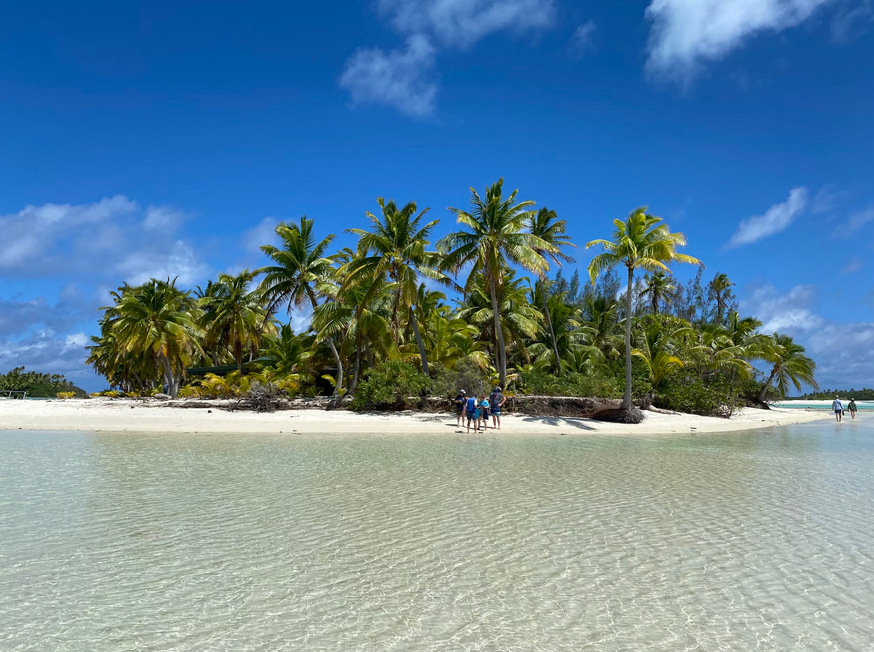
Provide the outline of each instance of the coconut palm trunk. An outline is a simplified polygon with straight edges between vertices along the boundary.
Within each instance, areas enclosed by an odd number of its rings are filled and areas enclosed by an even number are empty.
[[[773,368],[767,381],[762,387],[757,398],[759,402],[764,402],[766,395],[772,384],[774,379],[778,372],[778,367],[776,364]]]
[[[337,367],[337,375],[333,395],[338,395],[343,386],[344,375],[343,374],[343,365],[338,351],[333,340],[333,335],[326,338]],[[318,305],[317,299],[312,289],[309,289],[308,295],[314,311]]]
[[[628,266],[628,281],[626,299],[625,355],[626,361],[625,388],[621,409],[630,409],[632,404],[632,370],[631,347],[632,307],[633,267]]]
[[[410,322],[417,344],[421,360],[422,368],[424,375],[430,377],[426,352],[423,341],[420,334],[415,313],[415,306],[410,311]]]
[[[490,295],[493,313],[497,348],[496,355],[496,360],[498,367],[500,386],[504,388],[506,377],[506,351],[504,339],[500,321],[500,312],[499,303],[497,297],[494,278],[490,284]]]
[[[562,367],[556,337],[548,303],[548,294],[544,287],[544,313],[551,339],[556,366],[556,371],[560,376],[562,372]]]

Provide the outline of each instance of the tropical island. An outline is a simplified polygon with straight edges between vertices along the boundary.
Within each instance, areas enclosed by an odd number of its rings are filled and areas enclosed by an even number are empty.
[[[80,397],[86,396],[86,392],[69,381],[63,375],[37,372],[26,371],[25,367],[17,367],[4,374],[0,374],[0,397],[12,397],[53,398],[61,394],[71,398],[75,396]]]
[[[508,397],[593,397],[604,401],[594,418],[635,424],[643,418],[639,407],[728,418],[741,407],[762,406],[805,384],[816,388],[815,364],[789,335],[760,333],[761,321],[738,313],[729,275],[719,272],[705,282],[702,261],[679,251],[687,240],[644,207],[636,209],[586,246],[598,251],[582,278],[578,269],[568,279],[562,268],[573,263],[574,245],[557,213],[504,191],[502,179],[480,194],[471,188],[468,208],[449,208],[458,229],[432,243],[439,220],[412,202],[402,205],[380,198],[366,228],[346,229],[358,238],[357,247],[331,251],[335,234],[318,235],[314,221],[306,217],[275,226],[281,244],[260,247],[271,263],[261,269],[222,274],[202,287],[182,288],[172,279],[118,287],[100,319],[100,333],[89,347],[88,363],[110,383],[109,396],[145,397],[161,393],[184,399],[246,398],[253,409],[272,409],[278,400],[325,396],[352,410],[416,409],[427,396],[449,399],[460,389],[477,396],[498,385]],[[296,334],[285,316],[293,311],[312,312],[307,331]],[[671,275],[675,264],[697,265],[697,274],[684,286]]]

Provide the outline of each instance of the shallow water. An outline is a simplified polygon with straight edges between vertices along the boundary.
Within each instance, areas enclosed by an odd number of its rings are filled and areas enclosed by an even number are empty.
[[[874,638],[874,430],[863,421],[839,425],[825,422],[735,434],[638,438],[477,436],[331,437],[101,434],[0,432],[0,648],[5,651],[63,651],[446,650],[867,650]]]

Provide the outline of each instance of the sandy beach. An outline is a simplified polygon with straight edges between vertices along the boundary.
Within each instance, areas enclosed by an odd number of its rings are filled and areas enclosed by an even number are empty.
[[[364,414],[345,411],[295,410],[261,414],[249,412],[228,412],[215,407],[169,407],[158,402],[147,402],[118,399],[62,400],[34,401],[10,400],[0,401],[0,430],[80,431],[158,433],[271,433],[336,435],[355,434],[444,434],[457,432],[455,417],[443,414],[393,413]],[[504,415],[501,433],[544,435],[583,435],[587,434],[646,435],[699,432],[704,433],[728,432],[799,423],[830,418],[826,412],[792,409],[756,410],[746,409],[729,419],[647,412],[645,423],[634,426],[606,423],[585,419]]]

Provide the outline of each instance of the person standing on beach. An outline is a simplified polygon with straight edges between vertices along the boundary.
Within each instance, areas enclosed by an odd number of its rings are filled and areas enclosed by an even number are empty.
[[[479,405],[480,413],[480,417],[482,421],[483,432],[488,429],[488,423],[490,404],[484,393],[483,392]]]
[[[457,416],[457,427],[462,427],[462,422],[464,410],[464,406],[466,398],[465,396],[466,392],[464,389],[460,389],[458,394],[453,401],[456,410]]]
[[[838,396],[836,396],[832,404],[832,408],[835,413],[837,423],[842,421],[843,406]]]
[[[855,421],[855,415],[857,411],[857,406],[856,406],[854,398],[851,398],[849,403],[848,404],[847,408],[851,415],[853,421],[854,419]]]
[[[490,402],[490,407],[493,423],[493,428],[500,429],[501,427],[501,409],[507,398],[501,393],[501,387],[497,386],[492,390]]]
[[[467,398],[464,405],[464,415],[466,419],[467,427],[467,433],[470,434],[471,422],[473,422],[474,428],[474,433],[478,432],[478,418],[477,401],[474,395],[468,398]]]

